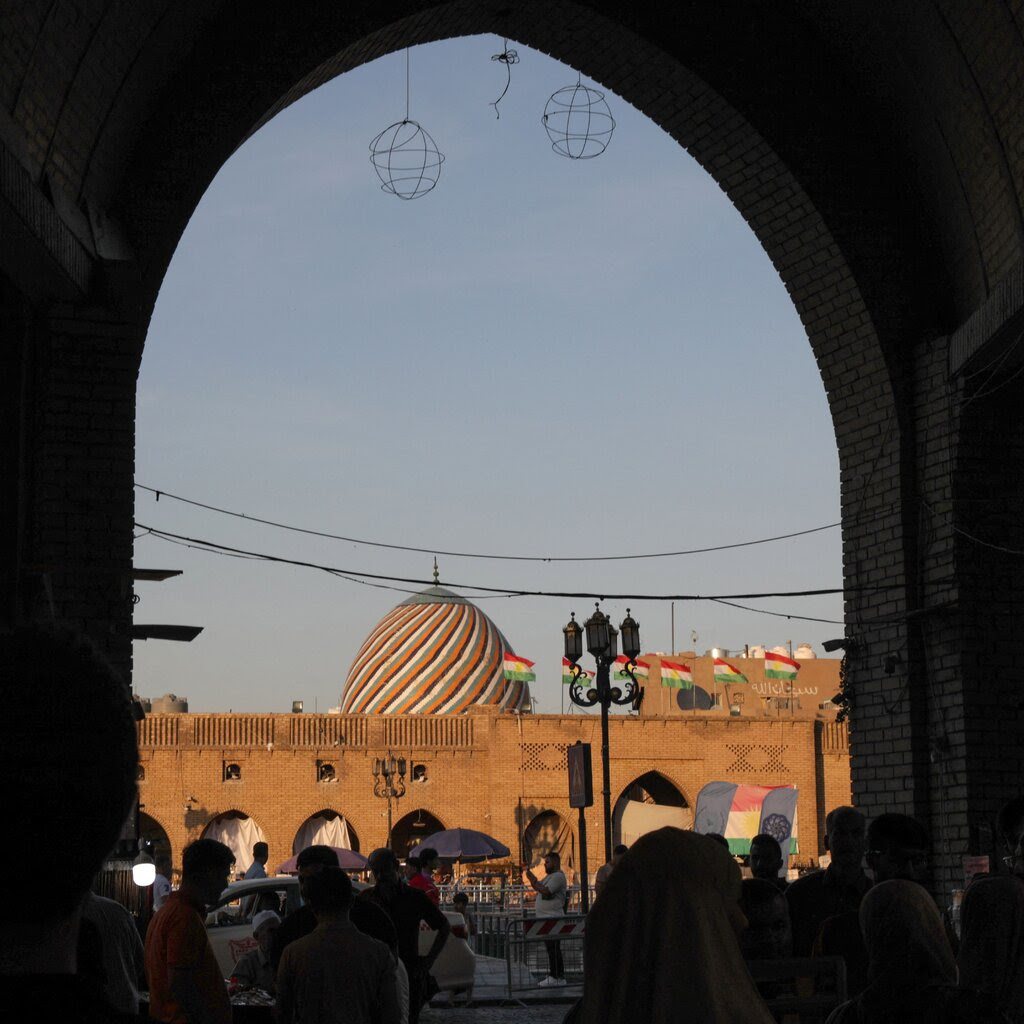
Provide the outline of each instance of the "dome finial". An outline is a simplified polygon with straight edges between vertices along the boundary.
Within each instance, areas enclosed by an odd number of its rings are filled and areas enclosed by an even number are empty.
[[[435,586],[439,584],[439,574],[438,563],[435,555],[434,562],[433,573]]]

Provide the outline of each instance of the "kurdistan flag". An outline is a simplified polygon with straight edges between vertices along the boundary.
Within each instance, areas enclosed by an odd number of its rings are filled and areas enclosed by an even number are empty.
[[[612,677],[616,680],[626,680],[631,678],[626,670],[630,663],[630,659],[624,655],[618,655],[613,662],[614,673]]]
[[[508,652],[504,659],[504,675],[506,679],[511,681],[530,682],[535,680],[536,676],[532,670],[534,663],[529,660]]]
[[[774,679],[786,681],[792,681],[796,679],[800,663],[786,656],[772,652],[765,652],[765,658],[764,673],[765,679]]]
[[[567,658],[563,657],[562,662],[562,681],[563,685],[569,685],[573,682],[572,663]],[[581,684],[594,678],[595,672],[584,669],[581,669],[579,677]]]
[[[715,658],[713,668],[715,684],[726,683],[748,683],[747,678],[729,663],[719,658]]]
[[[690,666],[679,662],[662,659],[660,669],[662,686],[683,689],[693,689],[693,678]]]
[[[633,673],[636,678],[645,680],[648,678],[651,665],[643,659],[638,659],[633,669]]]

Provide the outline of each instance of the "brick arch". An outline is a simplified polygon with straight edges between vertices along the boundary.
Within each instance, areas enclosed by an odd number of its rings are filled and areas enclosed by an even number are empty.
[[[181,850],[175,851],[171,832],[163,822],[158,815],[152,814],[147,811],[141,811],[139,815],[139,838],[144,839],[152,844],[152,852],[154,856],[165,854],[173,860],[176,852],[180,855]]]
[[[535,869],[542,861],[544,854],[551,850],[556,850],[561,856],[563,870],[568,878],[579,868],[578,834],[562,811],[546,805],[537,811],[524,827],[520,839],[520,844],[524,863]]]
[[[4,591],[4,618],[48,619],[55,611],[97,637],[115,663],[130,671],[130,613],[121,579],[131,568],[133,401],[146,326],[166,267],[202,192],[237,145],[275,113],[327,78],[406,45],[490,31],[565,60],[636,106],[686,148],[723,187],[774,261],[807,331],[828,397],[840,457],[847,629],[859,639],[847,673],[856,699],[853,739],[855,800],[868,806],[932,815],[950,842],[963,843],[978,796],[943,774],[955,760],[1009,752],[1019,736],[991,745],[981,726],[991,715],[961,681],[989,660],[990,632],[1011,603],[983,583],[943,583],[940,571],[971,560],[946,517],[923,515],[950,500],[952,463],[964,468],[990,448],[1013,454],[1016,426],[992,439],[949,413],[950,332],[978,353],[1024,306],[1019,290],[1001,288],[1019,272],[1024,246],[1024,89],[1024,18],[1007,5],[790,5],[784,8],[751,0],[679,5],[603,0],[518,0],[498,6],[419,1],[351,10],[330,0],[312,0],[282,14],[272,5],[202,7],[158,1],[146,4],[87,4],[67,19],[56,6],[1,11],[3,155],[0,261],[0,323],[5,325],[0,400],[17,429],[0,449],[7,475],[18,482],[0,506],[7,556],[19,568],[16,585]],[[905,655],[904,699],[892,704],[880,665],[894,651]],[[951,609],[930,633],[900,617],[970,602],[966,617]],[[110,437],[111,458],[101,466],[85,448]],[[876,744],[886,753],[888,778],[868,770]],[[970,320],[991,299],[1001,303],[988,326]],[[1024,639],[1015,620],[1004,643]],[[957,855],[946,843],[950,879]],[[37,566],[54,567],[42,586]]]
[[[431,834],[447,828],[442,817],[427,807],[419,807],[410,809],[394,820],[392,832],[392,848],[400,858],[404,858],[407,851]],[[424,827],[417,827],[421,822]]]
[[[355,826],[350,816],[343,811],[333,807],[328,807],[321,804],[304,816],[292,831],[292,838],[290,848],[292,854],[296,854],[301,851],[297,848],[299,836],[304,827],[314,818],[320,816],[333,815],[344,818],[349,831],[351,849],[360,852],[362,840],[359,831]]]
[[[614,846],[625,841],[623,834],[623,818],[628,802],[640,802],[679,809],[679,820],[673,823],[682,828],[692,824],[692,803],[688,798],[683,787],[666,772],[660,769],[652,769],[637,776],[624,786],[612,805],[612,842]]]
[[[213,813],[202,828],[200,838],[219,838],[216,834],[225,827],[234,832],[230,822],[250,822],[251,826],[239,825],[240,835],[222,839],[232,848],[236,856],[234,872],[236,876],[245,872],[252,863],[251,846],[258,841],[271,842],[259,821],[247,812],[236,808]],[[270,854],[274,856],[273,846]]]

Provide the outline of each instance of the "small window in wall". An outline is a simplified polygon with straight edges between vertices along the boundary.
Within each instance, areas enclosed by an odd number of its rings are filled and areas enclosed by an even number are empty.
[[[425,783],[428,779],[427,765],[423,763],[417,763],[412,766],[411,778],[413,782]]]
[[[223,781],[240,781],[242,776],[240,764],[225,761],[223,769]]]
[[[317,781],[323,783],[330,783],[337,782],[337,773],[335,764],[331,762],[317,760]]]
[[[145,768],[142,764],[138,764],[136,771],[136,780],[140,782],[145,780],[146,775]]]

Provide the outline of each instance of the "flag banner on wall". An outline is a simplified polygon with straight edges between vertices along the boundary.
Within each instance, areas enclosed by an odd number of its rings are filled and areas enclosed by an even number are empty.
[[[714,679],[717,684],[728,683],[748,683],[747,678],[729,663],[719,658],[715,658],[713,667]]]
[[[662,659],[660,669],[662,686],[681,689],[693,689],[693,679],[691,667],[683,663]]]
[[[530,682],[535,680],[536,676],[532,670],[534,662],[510,653],[505,654],[504,663],[504,675],[506,679],[511,681]]]
[[[717,833],[725,837],[733,855],[748,855],[753,836],[763,832],[784,837],[779,843],[786,852],[785,842],[788,835],[790,855],[798,852],[796,824],[796,804],[798,792],[795,786],[770,787],[724,782],[710,782],[698,792],[694,821],[694,831],[702,834]]]
[[[572,663],[568,659],[563,657],[562,662],[562,681],[563,685],[569,685],[573,682]],[[579,680],[582,686],[582,684],[594,679],[596,673],[585,669],[581,669]]]
[[[630,678],[625,668],[629,665],[630,659],[624,655],[618,655],[613,662],[613,679],[618,680],[626,680]]]
[[[788,681],[795,681],[800,667],[800,663],[782,654],[766,651],[764,658],[764,675],[766,680],[770,679]]]
[[[643,659],[637,659],[636,663],[633,669],[633,673],[637,680],[648,680],[651,665]]]

